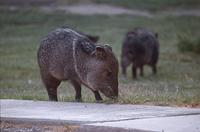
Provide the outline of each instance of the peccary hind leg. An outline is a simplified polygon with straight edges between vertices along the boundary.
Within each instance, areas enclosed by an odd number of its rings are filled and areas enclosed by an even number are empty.
[[[143,66],[144,65],[140,66],[140,76],[144,76],[143,70]]]
[[[125,78],[126,74],[126,66],[124,65],[122,65],[122,74]]]
[[[45,86],[46,87],[50,102],[51,101],[58,101],[57,94],[57,87],[59,86],[60,82],[60,81],[50,75],[45,75],[47,76],[42,76],[42,79]]]
[[[77,102],[81,102],[82,101],[81,90],[81,83],[80,85],[77,81],[73,80],[71,82],[74,87],[76,92],[75,99]]]
[[[122,71],[122,75],[125,79],[126,75],[126,68],[131,64],[130,60],[125,57],[123,57],[122,60],[121,65]]]
[[[132,65],[132,75],[134,79],[137,78],[137,67],[134,65]]]
[[[152,68],[153,74],[156,74],[157,73],[157,69],[156,65],[153,65]]]

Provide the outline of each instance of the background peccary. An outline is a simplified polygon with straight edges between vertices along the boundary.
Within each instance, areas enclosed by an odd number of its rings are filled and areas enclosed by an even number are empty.
[[[125,78],[126,74],[126,69],[132,62],[132,72],[133,78],[136,78],[137,76],[137,68],[141,69],[140,70],[140,75],[143,76],[143,66],[147,64],[148,65],[152,67],[152,70],[155,75],[157,71],[156,65],[158,61],[159,53],[159,49],[158,34],[143,28],[136,28],[131,31],[127,32],[124,41],[122,45],[122,51],[121,60],[122,74]]]
[[[38,53],[38,62],[40,69],[41,77],[45,86],[47,90],[48,94],[50,100],[57,101],[57,88],[61,82],[61,81],[66,80],[70,81],[74,87],[76,92],[75,99],[79,102],[81,99],[81,84],[85,85],[93,91],[95,96],[95,100],[102,100],[102,99],[98,91],[102,92],[106,96],[110,98],[116,98],[118,95],[118,62],[112,51],[112,48],[108,45],[97,45],[86,36],[71,29],[67,28],[58,28],[48,34],[42,41],[39,48]]]

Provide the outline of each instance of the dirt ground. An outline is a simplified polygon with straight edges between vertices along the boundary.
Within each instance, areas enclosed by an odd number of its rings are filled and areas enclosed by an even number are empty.
[[[71,132],[78,128],[78,126],[67,125],[63,124],[58,125],[46,124],[30,123],[18,122],[17,124],[17,122],[1,121],[1,126],[0,124],[1,132]]]
[[[3,132],[109,132],[136,132],[134,131],[140,132],[144,132],[140,130],[137,130],[125,129],[119,128],[96,126],[89,126],[71,125],[63,123],[49,123],[33,122],[15,121],[0,121],[0,131]]]

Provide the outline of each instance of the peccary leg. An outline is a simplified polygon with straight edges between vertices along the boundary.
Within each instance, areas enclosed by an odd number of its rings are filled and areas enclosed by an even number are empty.
[[[143,76],[144,75],[143,70],[143,66],[144,65],[140,66],[140,76]]]
[[[130,60],[125,57],[123,57],[121,63],[122,70],[122,74],[125,78],[126,74],[126,68],[131,64]]]
[[[132,65],[132,74],[134,80],[137,76],[137,67],[134,65]]]
[[[122,75],[125,76],[126,76],[126,66],[124,65],[122,65]]]
[[[75,99],[77,102],[81,102],[82,100],[81,91],[81,87],[80,83],[76,82],[78,81],[72,80],[71,82],[74,87],[76,92]]]
[[[59,86],[60,82],[60,81],[48,74],[49,75],[42,75],[42,79],[45,86],[46,87],[50,102],[51,101],[58,101],[57,94],[57,87]]]
[[[95,96],[96,101],[101,101],[102,99],[99,92],[97,91],[93,91],[93,92]]]
[[[152,68],[153,74],[156,74],[157,73],[157,69],[156,65],[153,65]]]

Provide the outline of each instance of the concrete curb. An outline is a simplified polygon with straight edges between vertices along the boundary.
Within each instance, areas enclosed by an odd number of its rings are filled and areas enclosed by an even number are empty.
[[[67,125],[74,126],[72,125],[79,126],[77,131],[92,131],[96,130],[97,132],[104,131],[131,131],[135,132],[146,131],[146,132],[153,131],[174,131],[178,132],[189,131],[198,132],[200,131],[200,127],[198,123],[200,122],[200,109],[186,108],[166,107],[156,106],[134,105],[105,104],[85,103],[59,102],[38,101],[16,100],[11,100],[1,99],[1,121],[20,123],[38,124],[59,125],[63,126]]]

